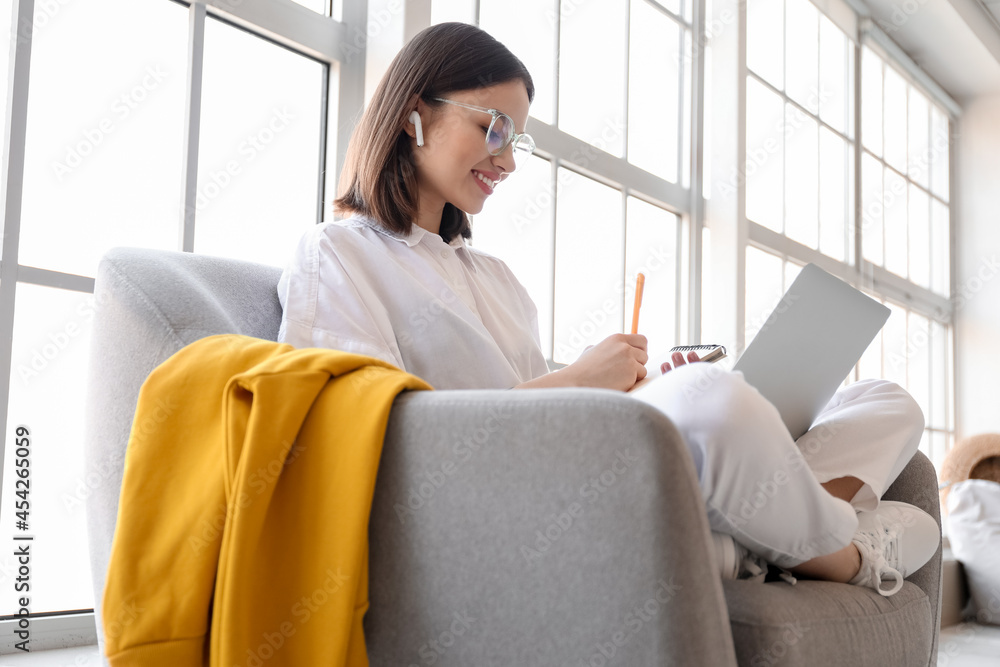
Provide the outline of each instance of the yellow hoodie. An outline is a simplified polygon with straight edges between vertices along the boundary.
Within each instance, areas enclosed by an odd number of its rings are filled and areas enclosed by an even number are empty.
[[[102,608],[106,652],[112,667],[209,665],[214,666],[368,665],[361,620],[368,607],[368,521],[383,440],[393,399],[404,389],[432,389],[426,382],[372,357],[325,349],[306,349],[237,335],[205,337],[181,350],[153,371],[142,387],[127,450],[121,496]]]

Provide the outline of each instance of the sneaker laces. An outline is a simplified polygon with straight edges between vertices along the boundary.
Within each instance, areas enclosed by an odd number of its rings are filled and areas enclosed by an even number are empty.
[[[750,551],[730,535],[712,531],[711,535],[715,554],[721,567],[721,574],[723,579],[746,580],[763,582],[767,573],[767,563],[765,559]]]
[[[899,562],[898,527],[887,525],[879,518],[877,528],[860,531],[854,535],[852,541],[858,549],[861,559],[861,566],[859,572],[851,582],[873,588],[881,595],[887,597],[893,595],[902,588],[904,579],[901,573],[891,565]],[[888,590],[882,589],[881,585],[884,575],[896,579],[893,587]]]
[[[738,564],[737,579],[745,579],[759,582],[763,582],[766,575],[768,566],[766,560],[762,557],[750,551],[739,543],[735,543],[737,551],[737,560]]]
[[[779,568],[779,578],[780,578],[790,585],[794,585],[797,583],[797,579],[792,572],[787,569],[783,568]]]
[[[768,574],[769,564],[764,558],[737,544],[738,572],[737,579],[759,582],[764,582]],[[796,585],[797,579],[788,569],[778,567],[778,577],[790,585]]]
[[[731,538],[727,538],[735,550],[734,559],[734,576],[725,578],[730,578],[758,583],[763,583],[768,575],[769,564],[765,558],[753,552]],[[795,585],[797,581],[793,574],[786,569],[779,568],[780,572],[779,577],[790,585]]]

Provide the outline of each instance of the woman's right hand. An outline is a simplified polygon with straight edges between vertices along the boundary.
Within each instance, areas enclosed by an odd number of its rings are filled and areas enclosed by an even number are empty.
[[[648,360],[646,336],[639,334],[614,334],[594,346],[587,347],[576,361],[558,372],[576,386],[614,389],[625,391],[646,376],[645,364]]]

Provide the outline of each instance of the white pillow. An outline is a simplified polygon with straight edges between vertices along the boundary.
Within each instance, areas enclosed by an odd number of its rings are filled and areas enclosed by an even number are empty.
[[[1000,625],[1000,483],[987,480],[975,479],[960,482],[952,486],[947,499],[948,508],[947,525],[952,549],[957,559],[963,563],[970,591],[974,611],[978,622],[986,624]]]

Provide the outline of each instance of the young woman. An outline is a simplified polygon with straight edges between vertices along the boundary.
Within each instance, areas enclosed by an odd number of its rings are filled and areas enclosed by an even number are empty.
[[[466,24],[450,23],[431,27],[415,37],[393,60],[353,134],[335,208],[346,219],[317,226],[303,237],[277,288],[284,311],[278,339],[296,346],[330,347],[380,358],[422,378],[438,389],[491,388],[595,387],[626,391],[646,376],[647,348],[644,335],[615,334],[597,343],[566,368],[549,373],[540,346],[536,309],[528,294],[502,261],[465,244],[472,234],[466,213],[475,214],[535,147],[524,130],[534,92],[531,76],[520,61],[484,31]],[[668,414],[686,439],[696,466],[724,577],[757,575],[761,559],[804,576],[865,585],[890,595],[937,550],[939,536],[937,522],[915,507],[878,501],[915,452],[923,427],[923,416],[913,399],[896,385],[882,381],[857,382],[837,393],[811,431],[794,443],[775,410],[741,376],[676,355],[660,376],[632,394]],[[880,587],[883,577],[897,580],[888,590]]]

